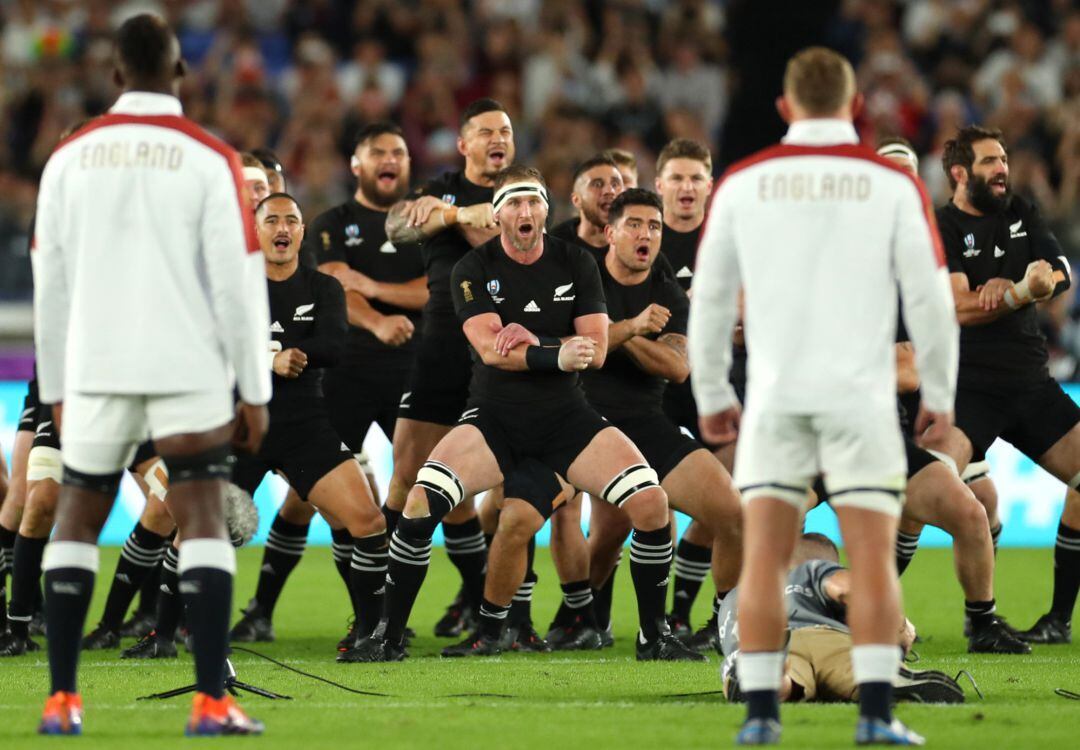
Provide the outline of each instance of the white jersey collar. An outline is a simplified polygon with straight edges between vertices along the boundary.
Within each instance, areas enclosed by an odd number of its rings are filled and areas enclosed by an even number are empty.
[[[848,121],[836,119],[806,119],[791,123],[786,135],[782,138],[782,143],[791,145],[822,146],[842,144],[859,144],[859,138],[853,124]]]
[[[112,114],[145,115],[182,115],[182,105],[176,97],[166,94],[137,91],[132,91],[121,94],[109,111]]]

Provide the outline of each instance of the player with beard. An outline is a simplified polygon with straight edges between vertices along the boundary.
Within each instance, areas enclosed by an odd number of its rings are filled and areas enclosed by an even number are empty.
[[[601,648],[601,639],[593,611],[593,595],[589,579],[589,546],[581,530],[582,496],[578,493],[564,504],[551,517],[551,553],[561,584],[563,600],[548,629],[545,639],[555,650],[579,650]],[[573,176],[572,204],[578,209],[579,215],[551,229],[551,236],[574,243],[587,250],[599,264],[603,264],[607,246],[605,228],[611,203],[623,190],[622,176],[615,161],[608,155],[600,153],[580,163]],[[605,511],[601,510],[592,518],[599,519]],[[630,529],[624,529],[623,539]]]
[[[514,160],[514,134],[509,116],[503,106],[493,99],[476,99],[462,113],[457,147],[465,160],[464,170],[446,173],[422,186],[411,198],[392,207],[387,215],[386,234],[395,245],[420,242],[429,294],[423,313],[423,338],[419,341],[409,379],[402,395],[394,431],[394,469],[385,504],[388,526],[392,532],[419,470],[436,444],[449,432],[463,411],[468,395],[471,367],[467,342],[454,311],[450,283],[451,269],[468,251],[498,234],[491,203],[495,176]],[[483,594],[483,573],[486,562],[486,545],[471,497],[442,519],[447,553],[462,577],[463,591],[435,628],[436,635],[454,637],[462,632],[467,609],[475,616]]]
[[[1071,636],[1071,618],[1080,585],[1080,496],[1075,491],[1080,484],[1080,409],[1048,373],[1046,341],[1039,327],[1035,304],[1064,292],[1071,283],[1069,262],[1035,206],[1008,190],[1008,156],[999,131],[969,125],[946,143],[942,164],[954,192],[951,201],[937,211],[961,327],[961,355],[956,406],[956,425],[970,441],[960,445],[926,445],[950,453],[959,464],[982,461],[994,439],[1003,438],[1069,487],[1055,545],[1054,589],[1051,610],[1021,637],[1036,643],[1069,643]]]
[[[598,154],[579,164],[573,175],[571,200],[579,215],[553,227],[549,233],[553,236],[568,242],[574,242],[590,252],[601,263],[608,245],[604,232],[611,203],[624,188],[621,175],[614,160],[603,154]]]
[[[602,366],[606,356],[608,323],[598,268],[583,249],[542,234],[549,205],[542,177],[536,169],[510,166],[496,178],[493,204],[501,229],[500,236],[467,254],[453,269],[454,302],[472,349],[475,363],[468,405],[459,423],[437,446],[422,468],[391,542],[391,559],[387,577],[387,626],[384,639],[370,638],[345,655],[348,661],[388,661],[402,659],[404,627],[428,569],[432,535],[441,517],[464,501],[466,496],[496,486],[526,460],[535,459],[572,484],[625,509],[635,526],[631,556],[641,627],[639,652],[645,658],[664,658],[673,646],[662,617],[671,550],[666,497],[653,471],[623,434],[609,425],[586,403],[578,382],[578,371]],[[484,599],[480,617],[505,618],[507,607]]]
[[[354,454],[360,457],[368,430],[375,423],[392,442],[397,409],[415,350],[420,312],[428,296],[419,246],[415,244],[394,245],[385,237],[386,211],[406,195],[410,172],[409,154],[400,128],[390,123],[374,123],[359,130],[349,165],[358,183],[352,199],[318,216],[306,230],[302,250],[305,265],[336,277],[345,289],[350,326],[340,364],[324,371],[323,382],[327,411],[335,431]],[[303,553],[313,508],[295,499],[289,499],[275,519],[267,546],[256,594],[231,633],[234,641],[273,640],[271,617],[279,594]],[[335,562],[347,573],[351,558],[352,539],[347,528],[332,529]],[[341,643],[343,649],[350,646],[356,635],[352,631]]]

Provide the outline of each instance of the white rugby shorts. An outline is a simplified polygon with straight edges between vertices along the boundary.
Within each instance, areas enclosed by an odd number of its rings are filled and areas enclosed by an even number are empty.
[[[899,517],[906,483],[906,457],[896,409],[873,408],[809,415],[768,412],[751,408],[743,416],[736,453],[734,478],[745,503],[759,497],[777,498],[805,511],[809,489],[817,476],[821,475],[833,507],[858,507]]]
[[[222,388],[217,390],[166,394],[103,394],[69,393],[65,396],[62,426],[62,455],[65,466],[90,475],[111,474],[126,468],[134,457],[137,447],[149,437],[156,439],[187,433],[203,432],[222,426],[234,418],[234,403],[231,389]]]

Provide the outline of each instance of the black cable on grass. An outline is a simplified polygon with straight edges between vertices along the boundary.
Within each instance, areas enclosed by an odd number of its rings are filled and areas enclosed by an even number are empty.
[[[515,699],[519,696],[504,694],[479,692],[477,693],[467,693],[449,694],[441,697],[448,698],[472,698],[483,697],[492,698]]]
[[[1080,694],[1063,688],[1057,688],[1054,690],[1054,694],[1067,699],[1074,700],[1080,700]]]
[[[721,690],[714,690],[688,693],[666,694],[658,696],[662,698],[689,698],[714,695],[723,695],[725,691]]]
[[[961,676],[965,676],[967,677],[980,700],[984,700],[985,698],[973,677],[971,673],[961,668],[954,679],[958,683]]]
[[[320,676],[305,672],[275,659],[253,650],[246,648],[232,645],[231,650],[251,654],[274,664],[287,670],[298,674],[333,686],[351,693],[377,697],[394,697],[383,693],[362,690],[349,687]]]

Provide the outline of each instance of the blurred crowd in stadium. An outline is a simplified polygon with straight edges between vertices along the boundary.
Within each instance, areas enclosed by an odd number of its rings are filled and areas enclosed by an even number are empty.
[[[478,96],[492,96],[507,105],[515,126],[519,162],[537,165],[549,179],[555,222],[569,216],[570,175],[576,162],[609,145],[638,154],[642,184],[650,186],[656,151],[671,137],[686,136],[712,144],[718,171],[742,154],[725,148],[724,128],[741,80],[727,32],[742,0],[129,0],[0,0],[0,231],[0,300],[27,300],[31,292],[26,234],[36,195],[36,179],[60,132],[73,122],[105,110],[116,94],[111,80],[110,33],[134,11],[156,10],[178,29],[190,71],[182,93],[186,113],[242,150],[270,146],[281,158],[293,192],[312,216],[345,199],[352,190],[347,158],[357,126],[390,117],[404,126],[417,180],[460,164],[455,143],[459,107]],[[865,141],[896,134],[908,138],[921,156],[921,173],[937,203],[945,201],[948,188],[940,166],[941,145],[964,123],[979,122],[1002,129],[1011,149],[1012,189],[1037,201],[1073,261],[1080,261],[1080,6],[1069,0],[822,0],[826,42],[852,59],[867,104],[858,124]],[[1044,311],[1057,377],[1071,380],[1080,368],[1080,309],[1069,296]]]

